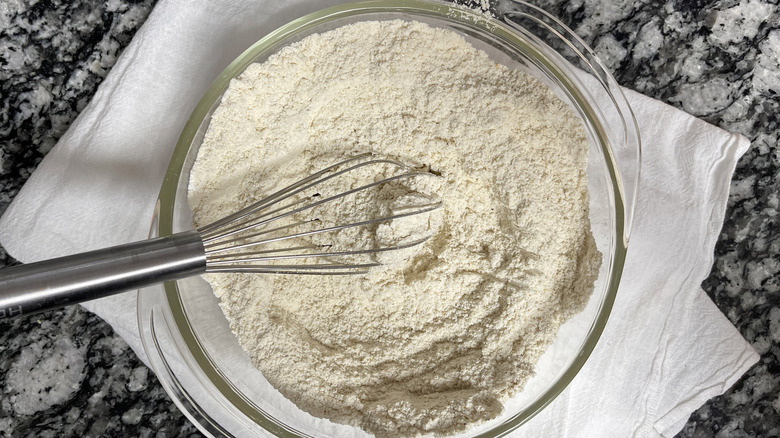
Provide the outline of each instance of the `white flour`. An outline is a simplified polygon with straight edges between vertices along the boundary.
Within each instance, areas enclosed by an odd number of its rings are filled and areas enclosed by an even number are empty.
[[[427,164],[443,175],[436,187],[419,189],[438,193],[445,205],[421,227],[434,236],[401,262],[363,276],[298,276],[222,275],[207,276],[238,339],[262,373],[281,393],[311,414],[360,427],[379,436],[453,433],[500,414],[503,400],[521,390],[539,358],[565,320],[585,306],[601,261],[589,230],[586,184],[587,143],[579,119],[544,86],[528,76],[498,65],[454,33],[414,22],[362,22],[303,39],[260,64],[252,65],[232,83],[215,114],[190,177],[190,200],[196,223],[203,224],[236,210],[272,189],[268,181],[291,182],[328,163],[359,152],[374,151],[414,164]],[[386,229],[386,237],[409,231]],[[354,214],[347,206],[335,216]]]

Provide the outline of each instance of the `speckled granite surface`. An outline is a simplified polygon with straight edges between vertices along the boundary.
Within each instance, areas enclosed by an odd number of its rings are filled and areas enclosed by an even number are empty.
[[[726,219],[716,250],[716,263],[703,288],[763,357],[726,395],[711,400],[693,415],[679,437],[780,436],[780,227],[777,208],[780,203],[780,149],[778,145],[780,102],[780,8],[776,0],[706,1],[573,0],[541,0],[534,2],[560,17],[594,48],[623,85],[673,105],[728,130],[748,136],[753,145],[740,162],[733,181]],[[153,376],[107,324],[76,306],[68,309],[15,320],[0,320],[0,436],[181,436],[199,434],[175,408]],[[9,1],[0,2],[0,210],[1,214],[38,163],[82,109],[153,6],[154,1],[109,0],[57,1]],[[0,247],[0,266],[15,263]]]

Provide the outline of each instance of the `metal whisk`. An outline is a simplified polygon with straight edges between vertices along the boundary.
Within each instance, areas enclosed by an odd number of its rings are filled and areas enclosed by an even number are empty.
[[[0,269],[0,319],[52,309],[162,282],[206,273],[240,272],[290,274],[343,275],[364,273],[381,263],[374,257],[377,253],[399,250],[417,245],[427,240],[429,236],[395,244],[366,246],[364,242],[355,242],[355,247],[341,247],[327,238],[348,229],[370,230],[380,224],[430,212],[441,207],[441,201],[435,200],[377,217],[362,218],[345,223],[327,224],[313,214],[319,209],[331,208],[371,190],[378,191],[388,184],[399,184],[410,179],[434,176],[432,172],[412,168],[402,163],[369,153],[356,156],[330,166],[288,186],[233,214],[197,229],[168,236],[30,264]],[[359,183],[355,187],[332,193],[320,189],[337,186],[340,178],[354,177],[359,170],[365,171],[376,167],[376,173],[366,173],[381,177]]]

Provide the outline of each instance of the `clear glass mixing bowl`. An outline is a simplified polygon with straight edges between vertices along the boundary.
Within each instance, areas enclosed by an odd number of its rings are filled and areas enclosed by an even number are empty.
[[[545,83],[582,118],[590,141],[588,172],[592,230],[604,260],[592,297],[586,309],[564,325],[536,368],[536,374],[519,395],[506,402],[504,412],[496,419],[472,427],[460,436],[500,436],[518,427],[550,403],[567,386],[586,361],[604,329],[617,292],[626,252],[639,172],[640,145],[634,116],[618,85],[586,45],[554,17],[535,7],[518,1],[498,1],[499,20],[449,4],[416,0],[377,1],[343,4],[299,18],[264,37],[235,59],[212,84],[189,118],[174,151],[160,194],[152,234],[163,236],[192,228],[191,215],[187,202],[188,175],[211,117],[230,81],[251,63],[264,61],[272,53],[311,34],[323,32],[357,21],[399,19],[416,20],[457,32],[476,47],[486,51],[495,61],[526,72]],[[208,284],[200,278],[189,278],[139,292],[138,316],[142,340],[154,372],[180,409],[208,436],[337,436],[368,436],[356,428],[309,416],[279,394],[252,365],[231,331]]]

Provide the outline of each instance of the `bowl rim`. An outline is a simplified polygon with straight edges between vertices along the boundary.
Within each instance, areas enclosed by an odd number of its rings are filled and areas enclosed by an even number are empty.
[[[157,235],[166,236],[173,234],[174,208],[178,183],[191,145],[203,122],[228,86],[231,78],[239,74],[263,53],[289,37],[335,19],[378,12],[393,12],[428,15],[437,18],[445,18],[478,28],[537,55],[535,59],[557,74],[579,105],[590,108],[588,99],[555,62],[532,46],[504,23],[475,11],[452,4],[428,0],[366,0],[334,6],[302,16],[279,27],[250,46],[229,64],[211,84],[193,110],[177,141],[159,193],[154,223]],[[620,174],[606,134],[602,134],[599,139],[613,188],[615,215],[614,255],[608,276],[605,295],[580,351],[561,376],[527,407],[477,437],[502,436],[519,427],[546,407],[570,384],[592,353],[605,327],[615,300],[625,260],[628,244],[627,216],[632,212],[626,211]],[[193,359],[208,379],[231,404],[260,427],[277,436],[300,436],[278,422],[258,412],[222,374],[203,347],[194,330],[189,323],[176,281],[164,283],[164,294],[174,324]],[[602,124],[591,112],[584,115],[597,130],[604,130]],[[148,315],[142,315],[139,295],[139,322],[148,323]],[[148,355],[161,353],[143,343]],[[153,367],[156,374],[165,373],[170,374],[172,370]],[[177,396],[164,385],[167,392],[176,402]],[[636,123],[633,113],[629,112],[628,117]],[[186,407],[179,401],[179,408],[186,411]],[[568,30],[561,22],[551,16],[558,24]],[[203,430],[199,422],[188,416]],[[217,381],[226,383],[220,386]]]

